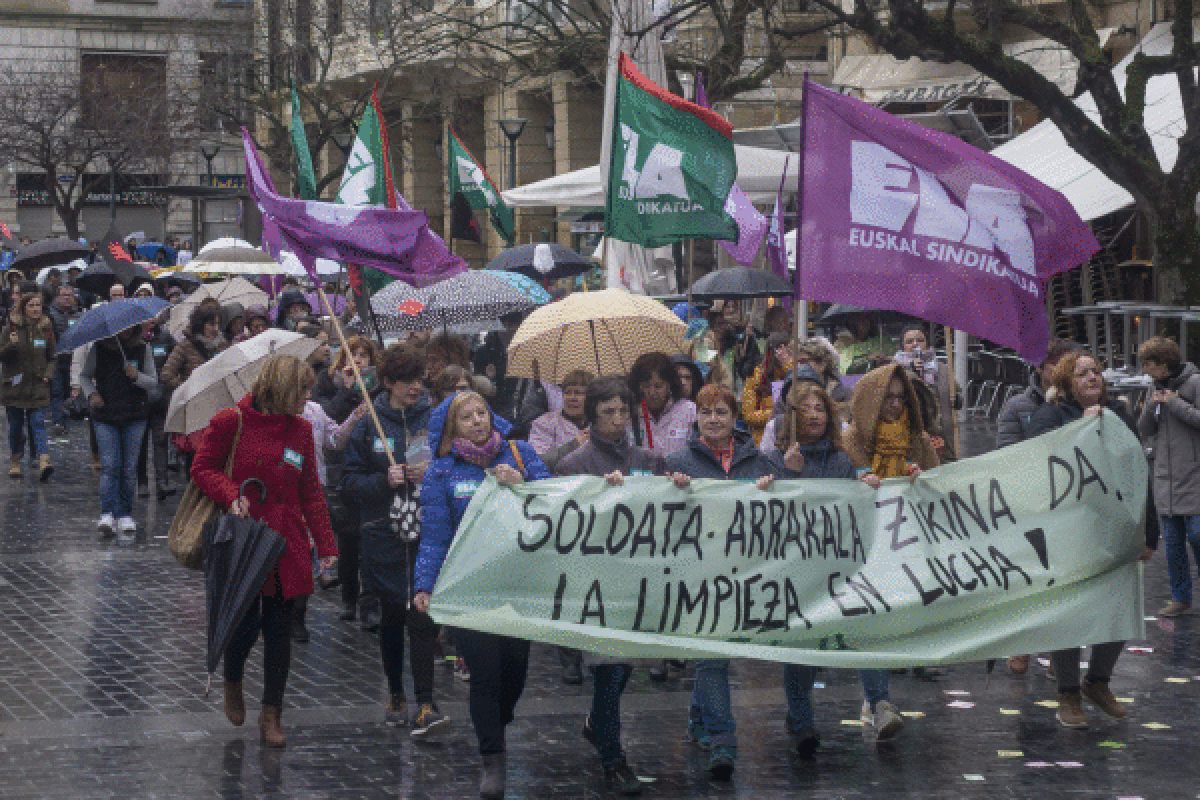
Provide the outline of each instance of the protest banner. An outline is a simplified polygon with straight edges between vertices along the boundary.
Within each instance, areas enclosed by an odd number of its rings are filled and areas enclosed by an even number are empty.
[[[629,477],[624,487],[609,487],[598,477],[561,478],[505,489],[490,478],[476,490],[440,574],[431,605],[436,620],[445,624],[632,658],[742,657],[838,667],[899,667],[971,661],[1143,636],[1141,555],[1148,469],[1138,440],[1112,414],[1079,422],[1031,441],[932,470],[915,480],[888,480],[878,491],[854,481],[779,481],[766,493],[742,482],[697,481],[682,491],[665,478]]]

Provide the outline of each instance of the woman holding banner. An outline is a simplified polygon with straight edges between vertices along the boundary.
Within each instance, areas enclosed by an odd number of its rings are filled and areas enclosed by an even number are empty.
[[[552,477],[532,447],[524,442],[506,442],[504,438],[512,428],[505,420],[493,416],[481,394],[461,391],[440,404],[430,415],[429,442],[436,456],[426,470],[421,490],[422,532],[415,568],[415,608],[422,613],[429,613],[430,596],[462,516],[476,491],[490,471],[501,485],[510,487],[525,481]],[[471,674],[469,708],[483,761],[479,795],[486,800],[504,797],[506,761],[505,728],[523,691],[528,665],[530,641],[461,629],[455,632],[455,642]]]
[[[1030,421],[1030,436],[1037,436],[1071,423],[1085,416],[1111,413],[1137,435],[1136,424],[1118,400],[1109,398],[1100,363],[1090,351],[1082,350],[1065,355],[1055,366],[1045,403],[1039,407]],[[1108,688],[1111,675],[1124,645],[1124,641],[1093,644],[1087,675],[1080,681],[1080,647],[1053,652],[1051,657],[1059,692],[1057,717],[1061,725],[1070,728],[1088,728],[1088,722],[1081,703],[1084,695],[1112,719],[1123,719],[1129,715]],[[1159,527],[1149,483],[1145,531],[1146,545],[1140,560],[1145,561],[1154,553],[1159,537]]]
[[[750,435],[735,430],[738,404],[733,394],[725,387],[713,384],[705,387],[697,394],[696,411],[698,433],[693,434],[684,448],[667,457],[666,468],[678,488],[687,488],[693,478],[752,481],[761,489],[769,488],[774,479],[772,464],[754,445]],[[737,752],[736,725],[732,712],[729,689],[729,659],[701,659],[696,662],[696,680],[689,711],[688,738],[711,750],[708,770],[715,779],[728,780],[733,773]]]

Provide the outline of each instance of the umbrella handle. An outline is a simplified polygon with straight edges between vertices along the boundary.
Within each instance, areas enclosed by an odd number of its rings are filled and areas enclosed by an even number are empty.
[[[248,478],[239,486],[239,497],[246,497],[246,488],[248,484],[257,484],[260,490],[260,502],[265,504],[267,501],[267,493],[265,484],[259,478]]]

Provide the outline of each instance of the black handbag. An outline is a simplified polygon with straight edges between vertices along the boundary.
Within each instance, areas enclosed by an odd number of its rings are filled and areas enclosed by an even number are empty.
[[[74,394],[70,396],[63,401],[63,408],[66,415],[71,419],[76,421],[85,419],[89,413],[89,401],[81,392],[78,394]]]

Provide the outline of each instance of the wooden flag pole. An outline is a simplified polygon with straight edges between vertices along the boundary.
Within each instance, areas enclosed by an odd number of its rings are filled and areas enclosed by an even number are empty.
[[[687,302],[687,315],[686,323],[690,324],[693,306],[693,299],[692,286],[694,282],[694,273],[695,239],[690,239],[689,244],[688,273]]]
[[[378,435],[383,444],[385,455],[391,467],[397,466],[393,453],[392,446],[385,434],[374,407],[372,400],[353,355],[348,353],[347,361],[352,367],[357,385],[360,387],[366,402],[369,414]],[[334,313],[330,302],[321,283],[317,280],[317,291],[321,301],[330,316],[337,331],[339,339],[345,347],[347,341],[338,318]]]

